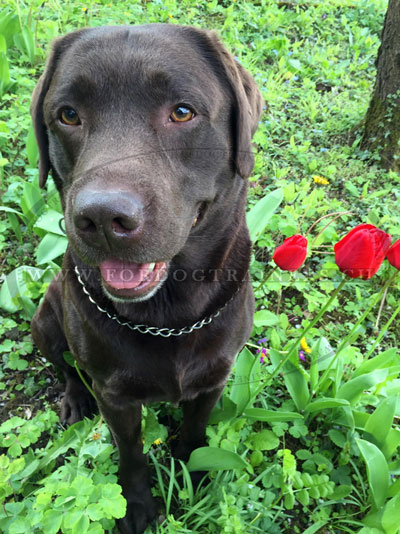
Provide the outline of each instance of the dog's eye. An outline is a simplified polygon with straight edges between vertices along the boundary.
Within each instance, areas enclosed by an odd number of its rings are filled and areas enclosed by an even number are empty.
[[[81,124],[79,117],[77,113],[74,109],[70,108],[67,108],[63,109],[60,115],[60,121],[64,124],[71,126],[76,126]]]
[[[172,112],[170,116],[170,120],[174,122],[186,122],[192,119],[195,115],[195,114],[191,109],[186,106],[182,105],[180,105]]]

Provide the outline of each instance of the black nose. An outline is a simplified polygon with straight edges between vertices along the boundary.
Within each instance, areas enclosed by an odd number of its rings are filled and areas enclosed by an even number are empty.
[[[134,194],[124,191],[113,192],[91,191],[80,191],[76,197],[73,210],[73,219],[76,231],[80,237],[90,245],[114,247],[125,246],[131,241],[138,238],[143,224],[143,207],[141,201]]]

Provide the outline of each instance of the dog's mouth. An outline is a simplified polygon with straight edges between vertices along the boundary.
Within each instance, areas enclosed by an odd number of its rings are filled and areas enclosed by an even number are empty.
[[[167,266],[166,262],[140,263],[127,262],[117,259],[111,259],[100,264],[100,270],[103,286],[107,294],[112,298],[123,300],[144,300],[151,297],[164,281],[167,274]]]

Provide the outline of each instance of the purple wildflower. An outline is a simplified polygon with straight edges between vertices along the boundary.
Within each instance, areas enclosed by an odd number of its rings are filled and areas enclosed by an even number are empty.
[[[305,354],[303,350],[300,350],[299,353],[299,359],[303,361],[307,361],[306,360]]]

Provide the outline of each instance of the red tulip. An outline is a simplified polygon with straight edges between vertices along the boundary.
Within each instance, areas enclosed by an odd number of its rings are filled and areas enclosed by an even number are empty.
[[[335,256],[335,260],[341,272],[352,278],[359,278],[368,279],[375,275],[383,261],[390,245],[391,241],[391,236],[383,231],[370,224],[361,224],[353,229],[334,246]]]
[[[396,268],[396,269],[400,270],[400,239],[399,239],[392,245],[388,251],[386,256],[390,264]]]
[[[284,240],[283,244],[277,247],[273,255],[273,259],[277,266],[286,271],[295,271],[301,267],[305,260],[307,255],[307,239],[300,235],[294,235]]]

